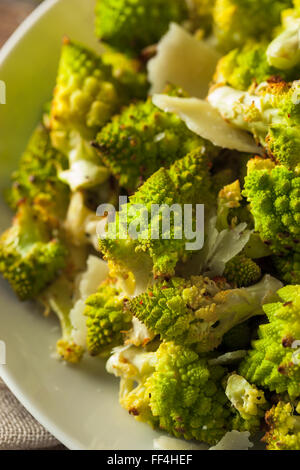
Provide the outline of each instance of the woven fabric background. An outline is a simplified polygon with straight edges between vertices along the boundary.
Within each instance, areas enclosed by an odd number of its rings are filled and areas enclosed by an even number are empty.
[[[61,448],[55,438],[48,433],[23,407],[0,379],[0,450],[21,450],[54,449]]]

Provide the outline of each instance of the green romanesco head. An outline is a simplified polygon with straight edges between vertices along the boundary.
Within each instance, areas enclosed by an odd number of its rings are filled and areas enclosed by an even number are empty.
[[[300,310],[300,286],[287,286],[278,291],[281,301],[264,306],[264,310],[268,317],[269,323],[259,326],[259,339],[253,342],[253,348],[240,366],[240,373],[250,382],[268,389],[277,393],[283,393],[287,392],[291,398],[296,398],[300,396],[299,379],[300,381],[300,362],[299,358],[300,324],[299,320]]]
[[[204,151],[213,151],[213,146],[190,131],[182,120],[174,114],[163,112],[156,107],[150,98],[145,102],[132,104],[119,115],[114,117],[110,123],[102,129],[98,135],[96,144],[103,162],[118,180],[120,185],[131,192],[135,190],[156,171],[163,166],[168,167],[177,160],[183,157],[192,150],[202,146]]]
[[[183,260],[187,258],[189,251],[186,246],[187,241],[186,234],[181,233],[183,221],[183,204],[211,204],[212,196],[210,190],[210,156],[204,153],[202,146],[172,165],[169,170],[162,168],[152,175],[129,200],[128,204],[123,205],[121,211],[116,214],[116,222],[108,223],[105,238],[100,239],[100,248],[106,259],[133,273],[137,277],[146,272],[151,273],[156,277],[174,275],[175,268],[179,260]],[[170,224],[161,224],[162,214],[165,214],[165,221],[170,212]]]
[[[292,404],[281,401],[269,411],[267,412],[265,417],[268,428],[268,431],[263,439],[267,446],[267,450],[300,450],[300,415],[294,411],[294,408]]]
[[[214,366],[210,367],[205,359],[200,359],[196,353],[188,349],[170,342],[161,344],[156,354],[157,360],[154,372],[145,383],[145,387],[150,398],[149,403],[153,416],[158,419],[159,428],[177,437],[188,439],[194,439],[214,445],[226,432],[229,428],[230,410],[227,404],[227,400],[221,382],[227,370],[220,366]]]
[[[129,311],[124,309],[124,305],[127,299],[122,294],[121,290],[117,288],[113,279],[109,279],[101,285],[97,293],[89,297],[86,301],[86,308],[84,314],[87,318],[87,350],[93,356],[109,353],[111,349],[123,343],[124,339],[124,335],[132,326],[132,316]]]
[[[60,177],[63,181],[67,182],[73,191],[79,188],[93,187],[100,184],[108,178],[109,172],[100,162],[96,151],[91,144],[99,131],[123,105],[128,104],[133,96],[133,89],[143,96],[146,92],[145,76],[139,73],[135,64],[118,53],[106,52],[103,59],[92,51],[65,38],[63,45],[58,74],[50,116],[51,137],[53,146],[69,157],[69,169],[60,173]]]
[[[238,255],[228,262],[225,269],[224,276],[228,282],[236,287],[247,287],[254,284],[260,280],[262,274],[259,266],[251,259],[242,254],[243,255]]]
[[[136,55],[144,48],[157,42],[167,30],[170,22],[180,23],[187,18],[187,10],[186,3],[180,0],[97,0],[96,11],[96,32],[97,36],[117,49]]]
[[[108,176],[108,171],[100,165],[95,151],[90,144],[99,130],[122,105],[116,83],[113,79],[111,67],[103,64],[101,58],[88,49],[65,38],[63,45],[55,90],[51,108],[50,118],[51,138],[54,147],[69,157],[69,169],[60,173],[60,178],[67,183],[74,191],[79,188],[92,186],[102,183]]]
[[[274,27],[280,24],[282,11],[292,6],[292,0],[216,0],[213,14],[214,22],[214,31],[219,43],[219,47],[224,51],[229,51],[234,48],[245,44],[248,39],[271,39]]]
[[[206,352],[211,351],[220,345],[224,335],[235,326],[257,315],[263,315],[262,305],[272,298],[281,284],[276,280],[267,276],[258,284],[249,288],[235,289],[229,289],[224,280],[216,282],[204,277],[193,277],[189,280],[178,278],[173,278],[169,281],[161,281],[156,283],[145,293],[131,300],[128,304],[130,311],[152,331],[166,341],[173,341],[177,344],[193,348],[199,352]]]
[[[293,169],[300,165],[300,147],[299,128],[297,127],[277,125],[274,124],[270,129],[267,137],[266,142],[268,153],[274,157],[278,163],[283,165],[289,169]]]
[[[23,154],[20,161],[18,170],[13,173],[12,178],[12,186],[6,194],[6,198],[10,206],[17,211],[18,204],[25,199],[32,204],[37,198],[40,205],[44,205],[48,214],[63,219],[67,209],[69,201],[69,188],[59,180],[58,175],[59,172],[66,169],[68,164],[65,156],[61,153],[53,148],[51,144],[49,133],[41,124],[34,132],[30,140],[27,148]]]
[[[120,389],[120,403],[136,420],[148,423],[153,427],[165,431],[178,438],[193,439],[215,445],[227,432],[232,430],[256,432],[259,427],[260,419],[264,414],[265,401],[263,393],[259,391],[246,382],[236,384],[231,388],[230,399],[226,396],[225,391],[228,379],[228,369],[212,361],[206,356],[200,356],[194,351],[181,345],[177,345],[173,342],[162,342],[155,352],[145,350],[145,348],[124,347],[116,349],[107,364],[107,371],[121,378]]]
[[[300,159],[298,151],[299,147],[300,103],[300,83],[297,79],[294,82],[288,83],[281,79],[275,77],[274,79],[256,86],[252,86],[248,91],[240,91],[232,87],[219,85],[211,88],[208,98],[208,100],[221,114],[223,118],[227,120],[236,127],[252,133],[257,142],[263,146],[265,150],[274,161],[287,167],[288,169],[293,168],[299,173]]]
[[[259,84],[267,80],[274,81],[282,80],[289,82],[298,79],[300,72],[300,56],[292,63],[290,67],[283,69],[275,62],[269,61],[268,52],[273,43],[269,43],[265,41],[259,42],[255,40],[249,40],[243,47],[235,48],[226,55],[221,58],[218,64],[214,79],[218,83],[226,84],[238,90],[247,90],[253,84]]]
[[[268,65],[266,54],[266,47],[265,43],[257,43],[253,41],[248,41],[244,47],[234,49],[220,59],[214,78],[215,82],[226,84],[238,90],[247,90],[253,82],[260,83],[264,81],[273,75],[276,75],[276,70]]]
[[[278,277],[286,284],[294,284],[292,285],[300,284],[300,253],[294,253],[289,256],[278,256],[274,255],[272,258],[274,266],[275,266]]]
[[[7,279],[21,300],[26,300],[34,298],[53,281],[58,272],[64,267],[67,253],[64,245],[54,236],[52,228],[43,220],[39,220],[39,212],[28,203],[23,202],[19,205],[17,214],[14,219],[12,226],[2,234],[0,241],[0,271],[6,280]]]
[[[245,180],[245,185],[244,194],[249,201],[255,225],[255,230],[260,234],[261,238],[272,250],[275,254],[288,254],[292,251],[299,252],[300,248],[299,240],[300,234],[300,178],[294,171],[290,170],[283,166],[277,166],[269,160],[265,160],[257,157],[249,162],[248,167],[248,174]]]

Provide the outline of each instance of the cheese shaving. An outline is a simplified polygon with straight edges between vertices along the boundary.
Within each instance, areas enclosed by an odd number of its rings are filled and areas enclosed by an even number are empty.
[[[148,79],[152,86],[151,90],[151,94],[162,92],[167,83],[171,83],[181,87],[192,96],[200,98],[205,98],[208,93],[209,86],[216,68],[217,63],[220,58],[219,54],[212,46],[201,40],[197,39],[176,23],[171,23],[169,30],[158,44],[157,54],[148,64]]]
[[[215,145],[224,148],[250,153],[261,154],[261,149],[255,143],[254,139],[246,132],[233,127],[222,118],[218,111],[211,106],[207,101],[195,98],[181,98],[160,94],[153,95],[153,103],[159,108],[167,112],[172,112],[178,115],[186,124],[191,131],[210,141]]]

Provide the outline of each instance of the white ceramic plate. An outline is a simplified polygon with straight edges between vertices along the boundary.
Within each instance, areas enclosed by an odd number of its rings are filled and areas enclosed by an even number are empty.
[[[103,361],[85,359],[79,367],[67,366],[51,358],[51,352],[59,334],[55,319],[42,317],[33,304],[20,304],[5,282],[0,280],[0,340],[5,341],[7,346],[7,365],[0,367],[0,374],[11,390],[36,419],[40,422],[58,439],[70,449],[113,449],[128,450],[152,449],[153,438],[158,435],[145,425],[136,422],[118,405],[118,381],[106,373]],[[97,43],[93,33],[93,18],[94,0],[47,0],[25,21],[0,52],[0,80],[6,81],[7,91],[7,105],[0,105],[0,192],[8,184],[10,172],[16,167],[19,156],[39,119],[43,103],[50,99],[54,84],[62,37],[65,35],[95,47]],[[11,215],[2,201],[0,207],[0,228],[1,232],[9,224]]]

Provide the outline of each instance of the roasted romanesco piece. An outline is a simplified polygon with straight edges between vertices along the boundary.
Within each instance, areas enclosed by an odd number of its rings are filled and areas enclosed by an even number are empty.
[[[224,388],[227,382],[228,372],[226,368],[217,364],[212,365],[206,357],[199,357],[197,353],[188,348],[176,345],[172,342],[163,342],[155,353],[135,348],[117,348],[107,363],[107,371],[121,378],[120,391],[120,404],[139,421],[145,422],[156,428],[163,430],[176,437],[189,440],[193,439],[213,445],[232,429],[241,430],[249,429],[253,432],[257,431],[264,404],[263,394],[248,384],[248,388],[251,392],[248,396],[245,390],[240,387],[235,396],[239,395],[239,401],[244,400],[244,405],[234,408],[226,396]],[[259,405],[259,397],[262,397]],[[243,416],[239,415],[242,410]]]
[[[214,32],[218,40],[220,49],[224,51],[229,51],[234,48],[243,45],[250,38],[256,39],[271,38],[273,33],[273,29],[280,24],[282,11],[292,6],[292,0],[216,0],[213,14],[214,24]]]
[[[237,287],[247,287],[254,284],[260,280],[262,274],[260,267],[250,258],[249,258],[244,255],[238,255],[235,257],[226,264],[226,267],[224,272],[224,276],[229,283]]]
[[[300,389],[299,385],[300,377],[299,343],[300,337],[300,324],[299,320],[300,310],[300,286],[287,286],[278,291],[281,302],[273,303],[263,306],[264,310],[268,317],[269,323],[259,326],[259,339],[253,342],[253,349],[242,363],[240,367],[240,374],[252,383],[266,388],[277,393],[288,393],[292,399],[296,398],[300,396]]]
[[[129,71],[131,66],[130,61],[124,64],[125,58],[121,60],[122,56],[112,57],[113,52],[104,54],[104,59],[84,47],[65,38],[63,45],[55,91],[51,108],[50,119],[52,144],[69,158],[69,169],[60,172],[60,178],[68,184],[74,192],[76,189],[96,186],[107,179],[109,172],[99,161],[96,151],[91,145],[91,141],[95,139],[98,132],[122,106],[131,101],[134,86],[140,89],[140,79],[144,91],[144,78],[140,76],[139,72]],[[121,69],[116,68],[118,62]]]
[[[30,140],[27,148],[21,158],[18,170],[13,173],[12,178],[12,188],[6,194],[6,198],[12,209],[17,210],[18,204],[25,199],[31,204],[38,199],[40,205],[44,205],[47,213],[59,218],[64,219],[69,202],[69,190],[67,186],[58,179],[58,173],[66,169],[68,164],[65,156],[61,153],[53,148],[51,144],[49,133],[41,124],[34,132]]]
[[[139,0],[138,2],[135,0],[97,0],[96,13],[96,33],[100,38],[118,49],[134,55],[138,54],[144,48],[157,42],[167,30],[170,22],[180,23],[187,18],[187,7],[185,1],[179,0]]]
[[[188,349],[170,342],[162,344],[156,352],[148,352],[131,349],[114,353],[108,362],[107,368],[109,372],[121,377],[120,394],[120,404],[139,421],[146,422],[155,428],[159,428],[177,437],[188,439],[194,439],[214,445],[230,428],[230,407],[221,383],[226,374],[226,369],[220,366],[209,366],[205,359],[200,359],[196,353]]]
[[[263,42],[259,43],[253,41],[249,41],[241,48],[237,48],[231,51],[226,55],[221,58],[218,64],[214,79],[216,83],[226,84],[238,90],[247,90],[252,83],[259,84],[267,80],[278,80],[278,77],[286,81],[291,81],[299,78],[300,72],[300,58],[293,68],[286,70],[281,70],[269,64],[267,56],[267,44]]]
[[[266,422],[268,426],[268,431],[263,439],[267,446],[267,450],[300,450],[300,415],[294,412],[294,406],[290,403],[286,403],[281,401],[269,411],[266,414]]]
[[[299,136],[300,112],[300,103],[299,99],[300,93],[300,85],[298,80],[290,83],[280,80],[273,82],[264,82],[248,91],[242,91],[226,86],[216,86],[211,89],[208,98],[209,102],[220,112],[223,117],[237,127],[252,133],[255,139],[263,146],[267,153],[279,163],[285,166],[289,169],[297,169],[300,164],[299,150],[300,146]]]
[[[282,165],[276,165],[270,160],[266,160],[258,157],[248,162],[248,174],[245,180],[245,185],[244,194],[247,198],[250,204],[251,212],[254,219],[255,229],[260,235],[262,240],[277,254],[291,254],[292,251],[299,252],[300,247],[299,243],[300,233],[300,178],[296,172],[288,169]]]
[[[264,314],[262,306],[272,299],[276,298],[276,291],[281,286],[280,282],[267,275],[260,283],[252,287],[237,289],[229,289],[222,279],[218,284],[208,278],[198,277],[192,277],[189,281],[181,278],[173,278],[169,281],[161,281],[156,283],[145,293],[131,300],[128,304],[129,310],[153,332],[160,335],[163,340],[173,341],[177,344],[193,348],[199,352],[206,352],[211,351],[220,345],[224,335],[235,326],[254,316]]]
[[[187,241],[186,235],[182,234],[182,204],[189,204],[206,204],[211,204],[212,198],[210,172],[210,160],[201,147],[172,165],[169,170],[162,168],[152,175],[136,193],[129,198],[129,203],[123,205],[121,211],[117,213],[115,221],[107,224],[106,230],[100,241],[100,250],[108,261],[123,270],[132,272],[136,278],[153,273],[154,277],[174,275],[175,268],[179,260],[185,260],[190,251],[186,248]],[[171,209],[170,224],[161,224],[162,213]],[[195,232],[191,237],[197,237]],[[134,234],[130,232],[134,228]],[[189,242],[193,242],[192,238]]]
[[[17,214],[14,219],[12,225],[7,231],[3,233],[0,239],[0,272],[9,282],[21,300],[26,300],[34,298],[53,281],[59,272],[65,265],[67,252],[65,246],[55,237],[55,232],[49,224],[39,217],[39,212],[36,207],[26,202],[19,203]]]
[[[123,307],[127,300],[121,290],[117,287],[114,279],[108,278],[100,287],[97,293],[89,297],[86,301],[86,308],[84,313],[87,318],[87,350],[93,356],[110,352],[112,348],[121,344],[124,342],[124,334],[132,328],[132,314]]]
[[[183,121],[175,114],[163,112],[156,107],[150,97],[147,101],[131,105],[123,111],[121,115],[114,117],[111,122],[101,130],[97,137],[96,145],[100,153],[100,158],[118,180],[121,186],[132,192],[156,171],[163,166],[168,166],[194,149],[202,146],[204,151],[216,152],[212,144],[205,141],[189,130]]]

